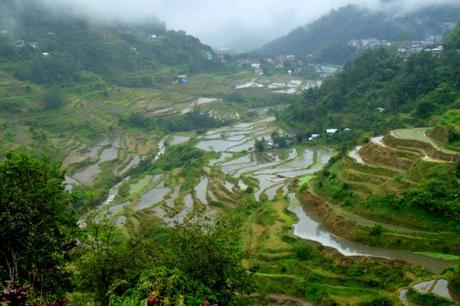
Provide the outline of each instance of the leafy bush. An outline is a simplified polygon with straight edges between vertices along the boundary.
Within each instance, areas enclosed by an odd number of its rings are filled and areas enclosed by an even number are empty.
[[[6,160],[0,164],[0,240],[2,244],[0,251],[0,266],[7,269],[0,269],[0,277],[1,281],[11,280],[15,285],[16,282],[23,283],[27,282],[36,288],[41,288],[45,293],[55,292],[65,286],[64,253],[73,247],[73,241],[77,228],[76,219],[71,206],[70,198],[63,186],[64,177],[58,164],[51,162],[49,158],[35,158],[29,153],[17,151],[8,155]]]
[[[362,302],[357,305],[362,306],[390,306],[394,305],[393,301],[390,298],[386,297],[377,297],[370,301]]]
[[[454,271],[450,279],[449,280],[449,288],[453,291],[457,293],[460,293],[460,266],[457,266],[454,270]]]
[[[44,97],[42,101],[44,109],[48,110],[57,109],[61,108],[63,106],[64,102],[64,98],[59,92],[55,90],[50,90]]]
[[[431,293],[427,294],[422,294],[418,292],[412,288],[409,288],[407,293],[407,297],[409,301],[418,305],[431,306],[451,306],[455,305],[455,304],[435,295]]]
[[[11,99],[4,99],[0,100],[0,111],[11,113],[18,113],[21,109],[21,107],[19,103],[18,102]]]
[[[308,245],[303,243],[304,244],[295,245],[294,249],[294,253],[297,259],[305,261],[312,259],[313,257],[313,253],[314,251],[312,247]]]
[[[370,228],[370,230],[369,234],[372,236],[379,236],[383,233],[384,229],[380,224],[376,224]]]

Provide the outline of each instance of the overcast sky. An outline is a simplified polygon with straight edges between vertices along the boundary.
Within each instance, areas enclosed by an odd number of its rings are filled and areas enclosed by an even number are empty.
[[[379,0],[42,0],[52,5],[56,3],[68,3],[83,10],[87,14],[105,18],[119,18],[131,20],[141,19],[154,15],[166,23],[168,28],[184,30],[200,39],[204,42],[216,47],[223,46],[230,41],[243,35],[256,33],[268,39],[272,39],[284,34],[298,26],[306,24],[318,18],[332,9],[340,7],[349,3],[357,3],[374,7],[378,6]],[[432,3],[460,3],[460,0],[385,0],[405,9],[423,6]]]

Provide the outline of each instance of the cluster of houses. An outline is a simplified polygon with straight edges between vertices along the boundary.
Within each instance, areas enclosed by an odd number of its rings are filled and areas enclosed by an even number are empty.
[[[305,65],[303,61],[296,59],[295,55],[282,55],[275,57],[269,57],[262,60],[258,58],[254,59],[241,58],[236,61],[237,65],[242,66],[247,66],[253,68],[256,74],[260,75],[264,74],[263,70],[264,66],[269,67],[276,69],[284,69],[289,67],[288,73],[290,76],[294,74],[299,74],[304,66]]]
[[[34,41],[33,42],[29,42],[22,39],[18,39],[16,40],[15,41],[15,46],[17,50],[21,50],[23,49],[30,48],[34,50],[38,50],[39,48],[39,43]],[[0,32],[1,34],[11,36],[14,40],[14,38],[13,34],[9,31],[5,30],[1,30]],[[47,59],[51,54],[48,52],[42,52],[42,56]],[[48,32],[48,36],[53,36],[56,35],[52,32]]]
[[[437,56],[441,55],[443,51],[443,46],[441,42],[442,37],[431,37],[427,39],[422,41],[413,41],[409,42],[404,46],[400,47],[398,50],[398,56],[406,59],[412,55],[417,54],[423,52],[428,52]]]
[[[255,70],[254,71],[254,72],[259,75],[264,75],[263,70],[261,62],[257,59],[251,59],[243,58],[239,58],[236,63],[237,65],[241,67],[245,66],[250,67]]]
[[[331,76],[335,73],[342,68],[338,67],[329,66],[318,64],[311,64],[315,70],[319,75],[320,78],[323,79],[327,78]]]
[[[352,40],[348,42],[348,45],[353,47],[360,51],[362,50],[371,49],[382,47],[387,47],[392,45],[392,43],[385,40],[382,40],[374,38],[367,38],[369,39]]]
[[[295,55],[281,55],[281,56],[270,58],[272,57],[265,59],[265,61],[266,63],[272,65],[277,69],[281,69],[284,68],[287,62],[292,61],[296,59]]]
[[[339,131],[339,129],[335,128],[329,128],[331,129],[326,129],[326,135],[331,136],[337,134]],[[322,135],[320,134],[311,134],[307,141],[312,141],[320,137]],[[348,132],[352,130],[350,128],[346,128],[342,130],[344,131],[342,132]]]
[[[250,64],[251,68],[253,68],[255,73],[262,76],[264,73],[262,68],[262,64],[259,62],[254,62]]]
[[[416,41],[410,41],[406,43],[398,48],[398,56],[406,59],[412,55],[423,52],[428,52],[438,56],[442,54],[443,50],[442,41],[442,36],[433,36],[429,37],[424,40]],[[369,39],[352,40],[348,42],[348,45],[353,47],[360,51],[367,49],[370,49],[382,47],[388,47],[398,43],[378,39],[374,38],[367,38]],[[450,27],[452,25],[446,25],[446,27]]]

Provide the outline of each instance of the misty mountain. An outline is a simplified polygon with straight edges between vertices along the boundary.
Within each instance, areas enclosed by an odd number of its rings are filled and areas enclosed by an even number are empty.
[[[443,40],[444,51],[439,57],[428,52],[422,52],[405,59],[395,56],[390,50],[381,48],[367,50],[362,54],[346,64],[341,72],[326,80],[321,87],[306,91],[301,99],[297,100],[280,113],[281,118],[289,125],[302,129],[314,129],[321,125],[325,130],[328,126],[358,129],[380,130],[391,129],[403,126],[409,122],[415,126],[424,124],[430,115],[439,115],[451,109],[459,108],[460,62],[460,23],[446,35]],[[384,109],[384,114],[377,109]]]
[[[268,42],[270,42],[268,38],[260,35],[252,34],[247,34],[239,37],[233,40],[226,44],[225,48],[232,50],[240,51],[244,52],[251,51],[257,49],[261,47]]]
[[[393,41],[421,40],[431,36],[438,36],[443,34],[451,28],[460,20],[460,7],[448,5],[427,7],[403,16],[398,16],[397,12],[386,10],[378,11],[355,5],[348,6],[332,11],[327,15],[308,25],[296,28],[290,33],[267,44],[259,50],[264,53],[272,55],[291,54],[303,56],[311,55],[317,61],[341,64],[358,54],[358,49],[348,44],[352,40],[357,40],[373,38],[380,40]]]
[[[165,25],[155,18],[145,21],[134,23],[118,22],[106,23],[70,13],[68,8],[63,6],[50,10],[34,0],[2,1],[0,5],[1,18],[0,27],[0,60],[7,62],[17,78],[44,84],[60,83],[79,80],[86,71],[100,76],[107,81],[127,86],[149,86],[166,78],[171,77],[176,73],[188,73],[212,68],[214,64],[214,53],[211,48],[201,43],[198,39],[183,32],[167,30]]]

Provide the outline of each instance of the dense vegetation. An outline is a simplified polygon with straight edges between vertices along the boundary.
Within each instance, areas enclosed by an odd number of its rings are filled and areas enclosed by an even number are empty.
[[[63,189],[63,175],[59,169],[59,165],[52,162],[47,158],[36,159],[27,153],[15,152],[8,155],[7,160],[0,164],[0,240],[2,244],[0,252],[0,275],[2,286],[5,280],[18,285],[27,284],[32,287],[36,296],[46,293],[57,293],[66,288],[68,273],[65,268],[66,253],[75,246],[76,232],[76,217],[71,204],[71,196]]]
[[[173,228],[165,228],[153,220],[141,226],[128,225],[126,234],[115,223],[117,216],[95,214],[87,218],[81,231],[76,231],[76,220],[71,208],[74,201],[63,187],[63,176],[56,165],[45,158],[37,159],[27,153],[15,152],[10,155],[6,161],[0,164],[1,198],[0,222],[2,247],[1,281],[4,286],[2,297],[4,302],[22,306],[25,300],[41,302],[64,298],[69,290],[73,287],[72,300],[78,304],[92,303],[118,305],[137,305],[148,298],[156,300],[163,305],[197,305],[207,300],[224,305],[231,304],[236,298],[236,292],[243,293],[252,288],[249,282],[251,273],[241,267],[241,256],[239,240],[233,238],[239,235],[241,221],[237,215],[223,213],[212,223],[198,215],[190,215],[187,221]],[[173,167],[178,161],[164,160],[164,167]],[[196,151],[183,157],[189,159],[198,158]],[[14,304],[20,295],[22,299],[18,304]],[[9,292],[20,292],[16,296]]]
[[[435,251],[434,256],[455,256],[460,249],[459,163],[432,163],[419,161],[412,152],[397,153],[416,164],[407,172],[353,164],[346,151],[371,136],[397,127],[432,124],[438,126],[427,133],[447,148],[456,150],[460,141],[458,102],[460,81],[460,26],[445,38],[445,53],[438,57],[428,53],[419,54],[406,61],[383,49],[369,51],[346,66],[342,72],[301,96],[272,95],[261,90],[233,91],[236,83],[252,74],[224,77],[220,75],[198,76],[187,86],[170,82],[175,73],[220,68],[210,49],[184,33],[167,31],[162,24],[108,26],[72,18],[66,21],[42,11],[30,0],[26,10],[17,10],[14,1],[1,2],[1,8],[14,13],[20,25],[9,33],[0,34],[0,78],[7,81],[0,83],[0,137],[2,142],[22,140],[37,151],[46,150],[62,160],[63,155],[88,154],[83,159],[73,158],[68,176],[88,166],[100,166],[100,173],[91,186],[75,186],[71,194],[64,190],[64,174],[52,160],[16,150],[0,163],[0,242],[0,304],[49,303],[66,304],[68,299],[75,305],[196,305],[214,303],[221,305],[267,304],[272,297],[280,304],[298,297],[322,305],[348,304],[369,305],[393,305],[398,289],[432,275],[420,267],[403,262],[378,258],[344,257],[334,250],[294,236],[292,226],[297,220],[287,209],[290,201],[280,195],[270,202],[264,194],[259,202],[254,199],[255,178],[242,177],[242,182],[251,186],[244,192],[221,184],[239,182],[208,162],[220,154],[196,149],[196,139],[177,145],[167,145],[161,158],[152,163],[159,139],[172,132],[216,128],[233,120],[220,120],[205,106],[180,115],[181,106],[172,116],[156,117],[154,112],[175,104],[191,106],[204,93],[223,98],[227,103],[215,103],[222,112],[235,113],[235,109],[284,104],[285,109],[277,114],[282,124],[297,131],[297,152],[303,152],[306,138],[327,128],[341,128],[337,134],[319,138],[314,144],[334,143],[339,152],[316,178],[308,176],[297,196],[306,196],[311,188],[333,204],[338,211],[365,213],[381,220],[411,226],[422,231],[392,232],[380,224],[352,227],[346,222],[336,222],[343,236],[368,244],[414,251]],[[211,191],[223,193],[227,201],[208,201],[216,213],[211,222],[199,201],[181,223],[168,226],[151,214],[154,206],[134,212],[128,205],[121,214],[85,213],[99,204],[109,188],[118,182],[123,183],[112,207],[155,188],[155,176],[167,177],[160,183],[169,188],[180,187],[174,209],[182,209],[184,195],[193,196],[198,182],[206,176]],[[263,158],[273,146],[280,149],[280,154],[290,154],[292,137],[274,131],[271,145],[263,138],[256,140],[256,151]],[[372,174],[361,178],[360,191],[342,178],[347,166],[357,176],[357,168]],[[365,192],[371,175],[387,179],[371,197]],[[460,275],[458,268],[445,272],[452,289],[459,291]],[[116,151],[117,159],[100,162],[102,150]],[[140,165],[121,174],[136,156]],[[288,192],[293,192],[299,182],[294,178]],[[124,228],[117,225],[122,216],[127,218]],[[116,137],[124,148],[115,150]],[[439,301],[413,295],[430,303]]]
[[[297,28],[290,33],[264,46],[260,51],[271,55],[292,54],[300,56],[312,55],[314,59],[322,62],[343,64],[358,54],[358,50],[347,43],[351,40],[368,39],[373,38],[390,41],[421,40],[430,35],[439,35],[443,33],[443,23],[450,22],[458,23],[459,7],[439,6],[426,8],[397,18],[393,17],[393,12],[372,11],[356,5],[350,5],[334,11],[307,26]]]
[[[169,132],[176,132],[214,128],[230,123],[220,120],[218,120],[210,116],[206,113],[202,112],[197,108],[192,111],[184,115],[178,115],[165,118],[152,118],[139,113],[130,114],[127,118],[123,118],[120,122],[132,127],[148,130],[163,130]]]
[[[214,52],[207,46],[201,44],[199,40],[182,32],[168,31],[163,24],[156,20],[133,24],[108,25],[103,23],[95,23],[78,15],[68,18],[58,13],[51,13],[34,0],[29,0],[20,2],[9,0],[0,3],[0,12],[4,14],[2,22],[4,33],[0,34],[0,58],[8,60],[8,65],[18,78],[36,83],[49,85],[85,81],[84,71],[89,71],[112,83],[132,87],[148,87],[172,78],[174,71],[168,71],[172,66],[177,73],[197,72],[215,67]]]
[[[408,210],[421,209],[426,211],[434,216],[454,220],[460,222],[460,200],[458,192],[460,189],[459,181],[460,177],[451,169],[450,173],[435,174],[424,180],[416,186],[406,190],[399,196],[392,194],[382,197],[368,198],[368,206],[380,206],[389,207],[396,210]]]
[[[295,101],[284,111],[279,114],[279,119],[302,131],[311,133],[328,128],[348,128],[372,131],[377,134],[381,134],[386,131],[407,125],[418,125],[423,124],[433,115],[441,114],[453,107],[460,96],[459,88],[460,80],[460,55],[457,50],[459,26],[446,38],[446,51],[439,57],[427,52],[423,52],[411,57],[406,61],[396,56],[388,49],[367,50],[363,55],[347,64],[341,72],[329,79],[319,88],[307,90],[302,99]]]

